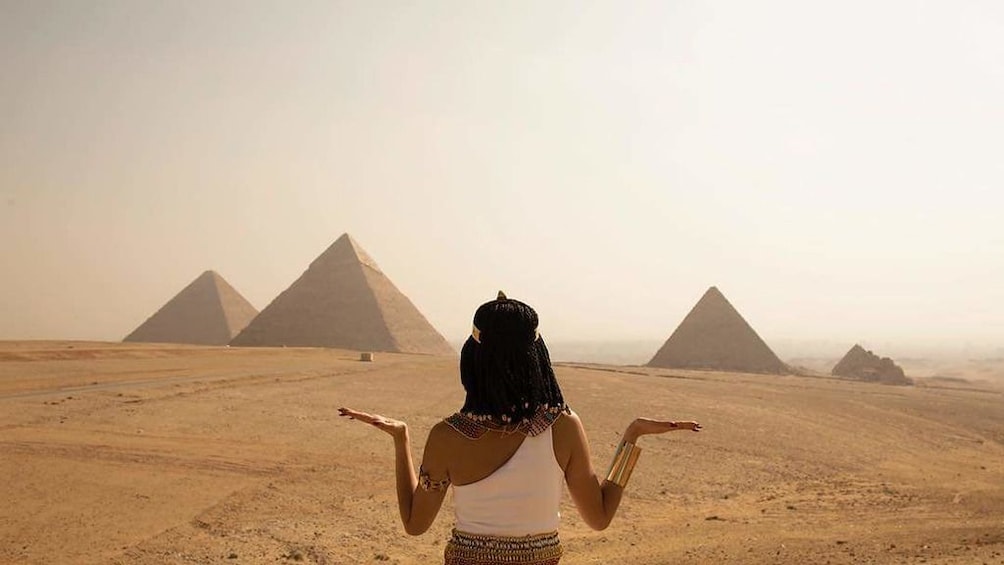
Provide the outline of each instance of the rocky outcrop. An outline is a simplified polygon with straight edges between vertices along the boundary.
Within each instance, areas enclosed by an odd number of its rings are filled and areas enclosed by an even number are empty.
[[[831,374],[836,376],[886,384],[907,385],[913,384],[911,380],[905,376],[904,370],[887,357],[881,357],[855,344],[833,368]]]

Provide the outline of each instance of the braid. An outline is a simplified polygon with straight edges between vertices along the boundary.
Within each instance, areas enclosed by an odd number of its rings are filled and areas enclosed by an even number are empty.
[[[480,416],[486,416],[503,421],[518,421],[532,417],[541,407],[564,408],[564,400],[553,371],[546,345],[537,334],[538,315],[530,306],[516,300],[501,298],[478,307],[474,317],[474,325],[480,330],[479,339],[469,338],[462,348],[460,365],[461,379],[468,396],[461,411]]]

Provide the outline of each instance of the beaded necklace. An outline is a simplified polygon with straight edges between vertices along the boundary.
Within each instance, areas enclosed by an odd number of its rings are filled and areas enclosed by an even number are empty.
[[[497,417],[458,412],[444,419],[445,423],[464,436],[470,439],[479,439],[489,432],[499,432],[505,434],[519,433],[528,436],[537,436],[551,426],[561,413],[570,413],[568,406],[552,407],[545,405],[538,409],[534,416],[526,418],[519,422],[511,422],[504,416],[501,423]]]

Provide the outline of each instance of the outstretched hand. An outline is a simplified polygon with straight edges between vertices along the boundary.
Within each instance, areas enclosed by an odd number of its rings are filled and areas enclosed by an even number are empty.
[[[405,422],[389,418],[376,414],[372,414],[354,410],[349,408],[341,407],[338,410],[340,416],[355,420],[369,424],[383,431],[396,438],[405,436],[407,433],[407,426]]]
[[[630,424],[626,433],[626,439],[633,440],[643,435],[660,434],[673,431],[688,430],[695,432],[699,432],[702,428],[700,423],[692,421],[671,421],[655,420],[647,418],[638,418]]]

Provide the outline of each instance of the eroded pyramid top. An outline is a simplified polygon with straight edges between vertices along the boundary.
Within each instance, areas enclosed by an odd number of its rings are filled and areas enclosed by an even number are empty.
[[[380,268],[376,263],[348,233],[344,233],[310,264],[310,269],[316,266],[329,265],[335,265],[347,262],[357,262],[377,271],[380,272]]]

